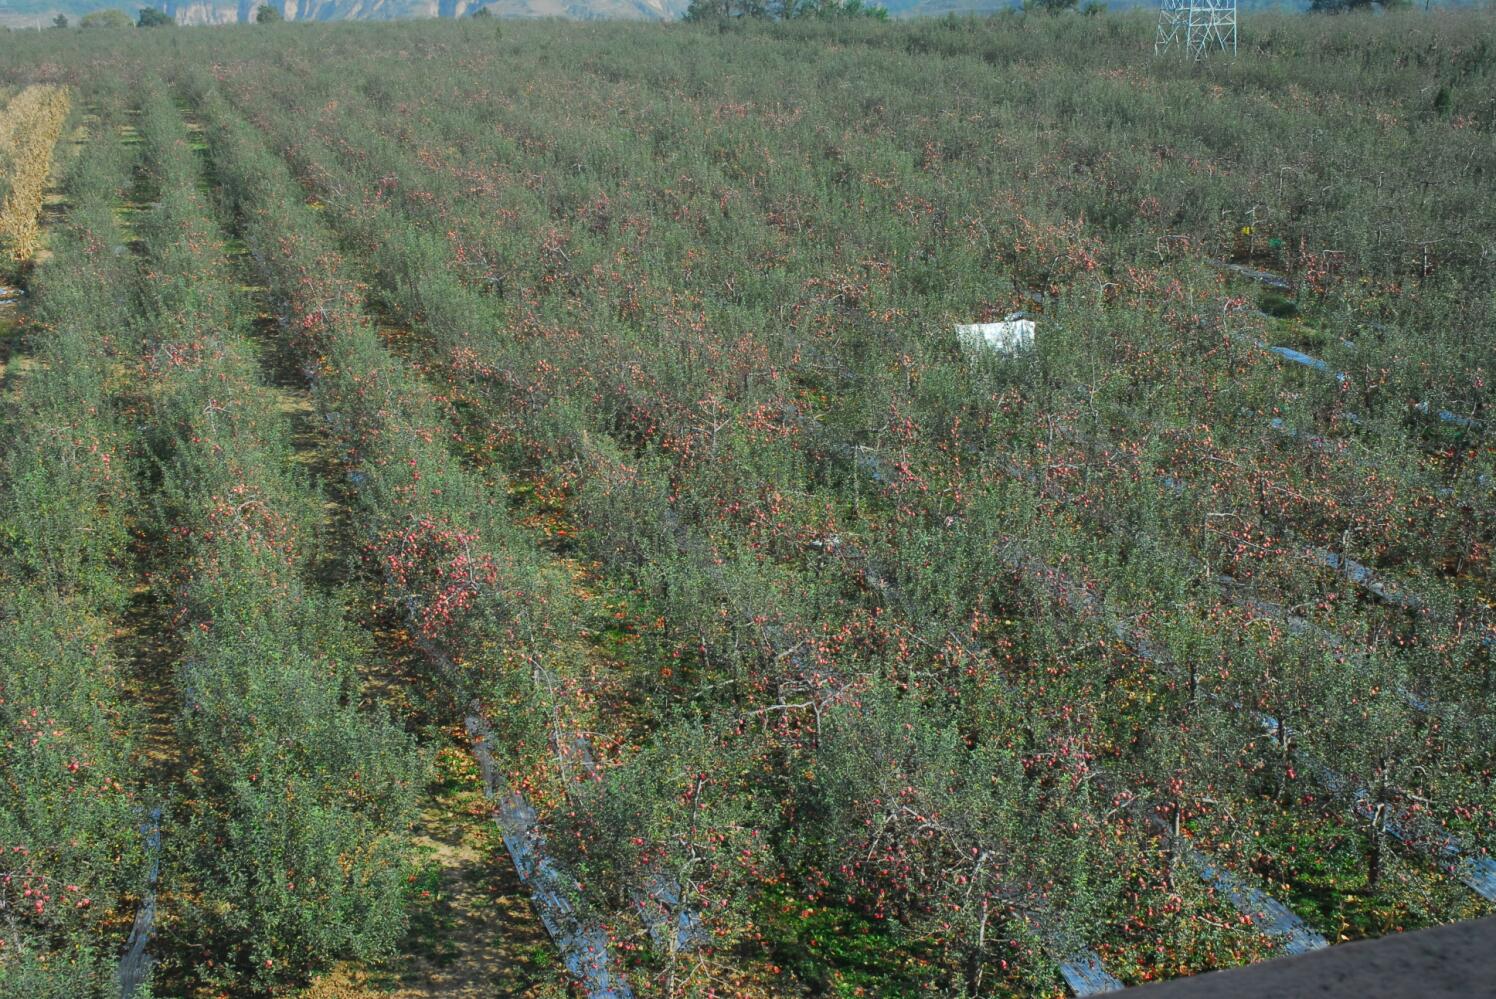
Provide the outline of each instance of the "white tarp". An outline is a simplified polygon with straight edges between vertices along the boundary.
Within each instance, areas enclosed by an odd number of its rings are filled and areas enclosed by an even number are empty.
[[[1035,323],[1018,313],[1001,322],[958,325],[954,328],[958,339],[964,349],[974,353],[992,352],[1011,356],[1032,349],[1035,337]]]

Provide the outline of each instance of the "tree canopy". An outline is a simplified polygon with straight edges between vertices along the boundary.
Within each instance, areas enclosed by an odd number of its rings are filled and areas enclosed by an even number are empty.
[[[126,12],[111,8],[91,12],[83,17],[78,24],[83,28],[130,28],[135,24]]]
[[[863,0],[692,0],[684,19],[692,22],[711,21],[735,18],[767,20],[862,18],[887,21],[889,14],[886,8]]]

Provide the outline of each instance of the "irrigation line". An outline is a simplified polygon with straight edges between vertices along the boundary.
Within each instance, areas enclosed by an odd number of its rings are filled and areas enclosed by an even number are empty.
[[[1423,415],[1433,415],[1442,422],[1470,430],[1481,430],[1484,426],[1483,421],[1469,417],[1462,416],[1447,409],[1441,409],[1434,411],[1427,400],[1413,405],[1413,410]]]
[[[132,999],[136,992],[149,978],[154,961],[147,948],[153,934],[157,905],[157,885],[160,873],[161,831],[160,826],[161,808],[157,805],[149,811],[146,823],[141,827],[150,861],[146,890],[137,909],[131,931],[126,942],[125,952],[119,963],[117,975],[121,999]]]
[[[1298,915],[1284,905],[1188,844],[1179,842],[1180,853],[1188,866],[1195,870],[1201,879],[1225,896],[1239,912],[1248,917],[1259,932],[1278,939],[1282,950],[1288,955],[1298,955],[1329,947],[1329,940],[1311,930]]]
[[[634,999],[633,991],[610,954],[606,933],[583,911],[581,886],[545,853],[545,842],[536,811],[521,793],[505,784],[492,756],[492,731],[475,700],[467,707],[465,723],[482,776],[486,798],[494,804],[494,818],[521,882],[529,889],[535,909],[570,973],[581,983],[589,999]],[[655,943],[669,948],[670,913],[675,913],[676,949],[684,951],[706,941],[707,935],[700,913],[680,903],[679,883],[661,873],[645,876],[641,890],[631,892],[631,902]],[[449,676],[455,678],[459,672],[454,662],[435,643],[413,630],[414,642],[423,654]],[[585,738],[577,733],[568,742],[591,778],[600,779],[600,770]],[[407,600],[403,607],[412,629],[417,628],[415,601]]]
[[[485,794],[496,803],[495,818],[521,881],[528,886],[536,910],[561,955],[564,965],[579,979],[589,999],[633,999],[633,991],[614,965],[601,927],[586,921],[572,900],[581,898],[578,883],[545,855],[536,813],[522,795],[499,784],[486,738],[490,731],[476,711],[468,712],[468,730],[483,738],[475,742],[475,752],[484,771]],[[420,636],[415,620],[416,607],[409,597],[402,606],[420,650],[451,678],[458,674],[457,665],[434,644]],[[347,436],[339,413],[324,401],[318,406],[336,436]],[[349,479],[361,493],[367,493],[367,478],[356,470],[349,473]],[[251,247],[251,254],[261,272],[269,272],[260,247]],[[303,374],[315,387],[320,375],[313,366],[303,365]],[[282,329],[288,329],[290,321],[282,306],[278,320]]]
[[[1390,605],[1414,612],[1428,612],[1428,604],[1417,595],[1398,584],[1383,580],[1373,569],[1345,555],[1334,553],[1326,549],[1305,544],[1305,553],[1308,558],[1344,577],[1349,582]],[[867,448],[856,448],[853,457],[854,465],[879,484],[888,484],[889,478],[876,454]],[[1037,474],[1009,462],[1002,469],[1008,477],[1031,484],[1042,496],[1056,498],[1063,503],[1069,503],[1068,497],[1061,495],[1056,497]],[[1161,475],[1155,477],[1161,486],[1174,495],[1183,496],[1190,492],[1190,485],[1173,476]],[[1092,442],[1066,432],[1067,439],[1080,446],[1089,446]],[[1275,428],[1282,429],[1282,420],[1274,420]]]
[[[1334,794],[1350,801],[1353,813],[1362,819],[1380,827],[1393,839],[1413,849],[1426,853],[1443,872],[1453,877],[1484,898],[1496,902],[1496,860],[1473,851],[1454,835],[1428,828],[1426,822],[1407,812],[1390,811],[1381,815],[1382,806],[1366,787],[1359,785],[1302,749],[1295,749],[1299,757],[1320,782]],[[1294,730],[1273,716],[1258,712],[1257,716],[1264,732],[1277,739],[1296,744]]]
[[[1275,291],[1286,292],[1292,290],[1292,283],[1288,278],[1274,273],[1215,259],[1207,259],[1207,263],[1218,269],[1227,271]],[[1290,348],[1270,346],[1259,340],[1251,340],[1254,345],[1293,363],[1327,374],[1332,373],[1330,366],[1323,360]],[[1415,405],[1413,409],[1423,415],[1432,415],[1442,422],[1476,431],[1484,426],[1483,421],[1470,417],[1462,416],[1447,409],[1434,410],[1428,402],[1424,401]],[[1343,372],[1332,372],[1335,380],[1343,384],[1349,377]],[[1257,314],[1269,319],[1275,318],[1256,310]]]
[[[1379,576],[1375,570],[1349,557],[1298,539],[1297,543],[1303,545],[1303,553],[1312,561],[1344,577],[1348,582],[1389,605],[1438,620],[1445,618],[1416,593],[1401,583],[1391,582]],[[1309,631],[1338,650],[1344,650],[1344,640],[1302,618],[1293,616],[1276,605],[1258,601],[1249,601],[1262,608],[1272,608],[1271,615],[1288,618],[1291,629],[1298,633]],[[1057,495],[1046,487],[1036,474],[1009,463],[1005,470],[1009,476],[1029,483],[1043,496],[1051,496],[1066,505],[1071,499],[1063,493]],[[1155,475],[1156,481],[1169,492],[1177,496],[1188,495],[1190,486],[1172,475]],[[1218,576],[1211,580],[1218,586],[1225,585],[1239,587],[1243,585],[1227,576]],[[1093,442],[1067,431],[1063,436],[1079,446],[1088,446]],[[1429,711],[1429,706],[1410,694],[1406,694],[1411,705],[1421,712]],[[1486,647],[1496,647],[1496,628],[1481,638]],[[1273,419],[1273,427],[1298,438],[1297,432],[1288,429],[1281,419]],[[1285,537],[1294,538],[1294,532],[1284,524],[1277,528]],[[1310,437],[1310,441],[1316,444],[1323,443],[1323,439]]]
[[[1334,371],[1326,361],[1291,348],[1271,345],[1258,338],[1239,334],[1230,334],[1231,338],[1273,354],[1282,359],[1332,377],[1338,384],[1345,385],[1351,377],[1343,371]],[[1426,416],[1431,415],[1441,422],[1470,430],[1481,430],[1484,425],[1482,421],[1471,417],[1462,416],[1447,409],[1435,410],[1426,400],[1412,406],[1412,411]],[[1347,413],[1346,418],[1352,423],[1358,425],[1362,422],[1354,413]]]
[[[1248,918],[1259,932],[1276,939],[1281,949],[1288,955],[1302,954],[1331,946],[1326,938],[1310,929],[1303,919],[1283,904],[1233,872],[1223,864],[1195,847],[1187,838],[1177,834],[1161,817],[1151,810],[1146,810],[1146,818],[1164,837],[1177,856],[1207,884],[1225,897],[1237,911]]]
[[[640,888],[630,890],[630,901],[653,941],[662,948],[684,951],[706,942],[708,938],[705,926],[699,913],[691,907],[682,904],[679,881],[655,871],[644,876]],[[580,761],[589,778],[598,781],[602,780],[602,769],[597,762],[585,737],[577,732],[568,739],[570,750]],[[674,943],[670,939],[669,930],[672,920],[676,927]]]
[[[1423,611],[1427,605],[1415,594],[1402,592],[1400,588],[1392,586],[1380,579],[1372,569],[1350,557],[1321,548],[1311,548],[1306,552],[1313,560],[1345,577],[1349,581],[1386,603],[1410,611]]]
[[[1367,666],[1367,654],[1350,650],[1345,639],[1280,605],[1254,596],[1234,591],[1247,589],[1248,585],[1228,575],[1213,576],[1213,581],[1226,592],[1229,599],[1241,606],[1257,612],[1265,617],[1283,621],[1292,634],[1310,636],[1342,656],[1346,662],[1364,670]],[[1421,714],[1431,714],[1446,720],[1458,721],[1456,710],[1432,702],[1400,685],[1394,690],[1411,709]]]
[[[493,735],[476,699],[467,706],[464,721],[481,774],[486,798],[494,805],[493,815],[519,879],[530,892],[532,903],[568,970],[579,981],[588,999],[634,999],[634,992],[617,968],[609,949],[606,933],[578,905],[582,895],[578,882],[546,855],[544,838],[536,812],[522,793],[506,785],[492,753]],[[425,656],[451,677],[458,675],[456,664],[432,641],[413,632],[415,643]],[[415,606],[408,600],[404,608],[414,627]]]
[[[1288,908],[1230,871],[1219,861],[1204,854],[1175,835],[1154,816],[1154,820],[1204,883],[1221,891],[1237,911],[1251,920],[1262,933],[1280,938],[1283,949],[1290,954],[1301,953],[1329,945],[1325,939],[1314,932]],[[1073,605],[1093,617],[1103,616],[1102,604],[1094,594],[1065,575],[1015,545],[997,551],[1000,560],[1031,580],[1042,580],[1057,603]],[[848,553],[859,561],[870,584],[887,596],[897,599],[898,587],[872,566],[865,553],[844,547],[838,538],[819,546]],[[1092,964],[1083,959],[1072,959],[1061,965],[1061,973],[1073,989],[1088,988],[1103,980],[1093,972]],[[1113,624],[1113,634],[1143,659],[1160,664],[1166,661],[1165,654],[1155,649],[1147,640],[1125,634],[1119,625]],[[874,454],[864,448],[856,452],[858,465],[878,482],[888,478]],[[1037,477],[1011,464],[1005,469],[1010,476],[1034,483]]]
[[[1341,449],[1332,439],[1295,429],[1281,417],[1273,417],[1268,422],[1268,427],[1292,441],[1305,443],[1313,449],[1332,458],[1341,455]],[[1442,499],[1454,498],[1454,489],[1448,486],[1440,486],[1433,489],[1434,494]],[[1485,489],[1491,487],[1492,479],[1488,474],[1483,473],[1475,476],[1475,484],[1478,488]]]
[[[1059,964],[1060,973],[1076,997],[1083,997],[1122,990],[1126,985],[1105,970],[1099,956],[1094,951],[1086,950],[1077,953]]]
[[[1105,970],[1099,955],[1090,949],[1082,949],[1056,960],[1061,975],[1078,998],[1118,990],[1125,985]],[[713,559],[705,558],[699,539],[694,539],[673,509],[666,508],[664,519],[675,538],[678,551],[706,564],[710,574],[723,586],[722,569]],[[832,553],[855,559],[868,582],[888,599],[891,594],[896,600],[899,591],[897,586],[883,578],[860,550],[843,548],[839,538],[833,538],[815,546]],[[882,481],[884,474],[876,455],[871,451],[859,449],[852,454],[860,467],[877,481]],[[780,655],[785,655],[798,664],[803,660],[793,648],[779,649],[790,644],[782,637],[770,643]],[[1041,937],[1046,935],[1045,928],[1039,926]],[[1052,944],[1050,949],[1059,949]]]
[[[1414,593],[1404,592],[1402,586],[1384,581],[1373,569],[1345,555],[1332,552],[1324,548],[1305,544],[1304,553],[1310,560],[1335,572],[1373,596],[1390,605],[1414,612],[1427,610],[1425,602]],[[1183,496],[1190,492],[1189,485],[1174,476],[1155,476],[1160,485],[1175,496]],[[1277,529],[1290,537],[1295,533],[1284,524]]]
[[[1229,272],[1273,290],[1286,292],[1292,290],[1292,283],[1288,278],[1278,274],[1212,258],[1207,258],[1206,262],[1213,267]]]
[[[581,898],[578,883],[545,854],[545,842],[535,810],[521,793],[506,786],[492,755],[492,732],[474,701],[467,710],[465,723],[481,773],[486,797],[494,804],[493,816],[520,880],[530,891],[533,904],[568,969],[580,982],[589,999],[634,999],[634,993],[622,974],[615,970],[605,932],[585,914],[573,900]]]
[[[1496,902],[1496,859],[1478,853],[1452,834],[1421,828],[1426,825],[1413,816],[1405,816],[1402,822],[1392,819],[1383,827],[1400,843],[1428,854],[1442,871],[1453,876],[1483,897]],[[1107,617],[1099,599],[1085,587],[1076,584],[1058,570],[1027,554],[1017,545],[996,554],[1023,575],[1047,581],[1051,594],[1100,619]],[[1334,793],[1351,798],[1353,812],[1368,820],[1376,814],[1370,794],[1361,787],[1346,795],[1354,783],[1300,748],[1299,753],[1313,773]],[[1131,634],[1116,621],[1108,622],[1110,632],[1139,658],[1166,669],[1174,669],[1173,657],[1153,644],[1146,636]],[[866,470],[875,481],[887,481],[888,475],[872,449],[858,448],[852,456],[857,467]],[[1351,562],[1362,571],[1348,575],[1352,582],[1370,583],[1389,595],[1396,595],[1365,566]],[[1398,691],[1408,704],[1420,711],[1430,710],[1427,702],[1408,691]],[[1035,485],[1037,476],[1010,464],[1006,473]],[[1321,635],[1329,635],[1307,621],[1288,615],[1290,628],[1315,628]],[[1276,730],[1277,720],[1259,713],[1259,720]],[[1350,568],[1343,559],[1335,565]],[[1259,608],[1275,607],[1259,601]],[[1186,488],[1180,482],[1175,491]]]

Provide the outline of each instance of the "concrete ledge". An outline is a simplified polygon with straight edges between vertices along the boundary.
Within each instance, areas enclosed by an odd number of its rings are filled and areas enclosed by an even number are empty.
[[[1142,999],[1294,999],[1298,997],[1353,997],[1357,999],[1443,999],[1496,999],[1496,917],[1334,946],[1314,953],[1128,989]]]

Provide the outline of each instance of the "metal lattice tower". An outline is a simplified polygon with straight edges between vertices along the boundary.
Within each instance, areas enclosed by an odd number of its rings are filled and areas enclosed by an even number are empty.
[[[1160,10],[1154,52],[1161,55],[1177,45],[1182,47],[1187,59],[1201,61],[1209,52],[1217,50],[1229,52],[1234,56],[1237,51],[1237,0],[1160,0]]]

